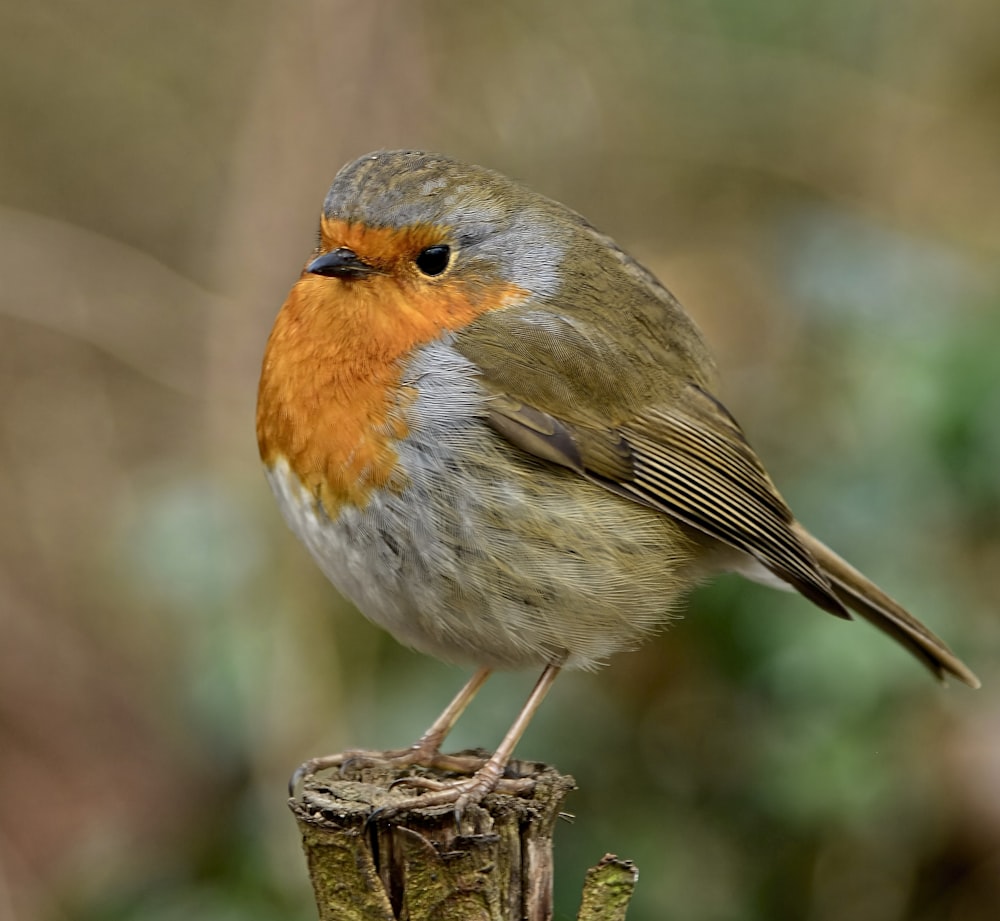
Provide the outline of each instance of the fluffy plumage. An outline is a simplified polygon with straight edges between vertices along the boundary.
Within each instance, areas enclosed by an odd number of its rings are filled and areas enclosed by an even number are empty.
[[[398,150],[363,157],[339,173],[325,202],[317,256],[342,249],[360,270],[330,278],[304,271],[279,316],[265,356],[256,421],[261,452],[286,517],[333,582],[369,617],[409,645],[443,658],[493,667],[557,664],[586,667],[635,644],[667,618],[678,597],[699,580],[723,569],[787,583],[823,609],[846,618],[851,607],[897,640],[935,673],[979,683],[941,640],[798,525],[735,421],[713,395],[713,367],[705,342],[677,301],[655,278],[574,212],[494,172],[431,154]],[[431,276],[421,270],[417,259],[428,246],[448,247],[448,265]]]

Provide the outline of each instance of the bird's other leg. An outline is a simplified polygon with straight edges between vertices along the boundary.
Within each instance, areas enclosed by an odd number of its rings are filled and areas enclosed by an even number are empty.
[[[354,764],[389,764],[397,766],[418,765],[471,774],[483,766],[485,758],[473,756],[449,756],[440,754],[440,746],[490,675],[491,669],[482,667],[474,674],[422,736],[412,745],[407,748],[382,752],[357,750],[312,758],[300,765],[293,774],[289,782],[291,796],[299,784],[305,777],[326,769]]]

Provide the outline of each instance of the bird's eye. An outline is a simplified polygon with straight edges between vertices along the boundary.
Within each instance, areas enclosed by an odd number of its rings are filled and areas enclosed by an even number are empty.
[[[420,271],[426,276],[436,276],[445,271],[450,261],[451,249],[448,245],[434,245],[424,249],[415,259],[415,263]]]

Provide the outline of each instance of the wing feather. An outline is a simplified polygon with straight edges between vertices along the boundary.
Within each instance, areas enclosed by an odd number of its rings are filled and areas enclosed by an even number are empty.
[[[720,541],[748,553],[824,609],[843,617],[850,617],[817,564],[792,527],[794,519],[733,420],[715,400],[696,387],[684,403],[689,410],[660,408],[637,416],[619,428],[574,424],[502,394],[491,407],[491,424],[503,436],[530,453],[569,468],[625,498],[655,508]],[[601,459],[613,456],[618,462],[611,470]],[[701,419],[692,414],[701,409]]]

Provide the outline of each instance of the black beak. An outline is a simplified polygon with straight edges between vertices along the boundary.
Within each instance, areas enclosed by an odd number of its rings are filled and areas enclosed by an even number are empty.
[[[305,271],[312,274],[343,279],[356,279],[379,273],[376,269],[362,260],[350,249],[342,247],[320,255],[307,265]]]

